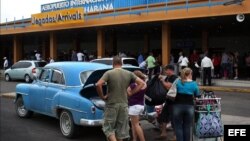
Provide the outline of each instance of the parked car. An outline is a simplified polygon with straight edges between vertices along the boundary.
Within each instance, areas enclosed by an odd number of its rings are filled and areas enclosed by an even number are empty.
[[[25,82],[31,82],[33,80],[34,76],[38,76],[40,74],[41,68],[45,66],[47,63],[45,61],[27,60],[21,60],[12,65],[9,69],[5,70],[4,74],[5,78],[6,81],[10,81],[15,79],[18,80],[25,80]]]
[[[26,118],[31,116],[33,112],[39,113],[53,117],[58,118],[60,122],[60,127],[62,134],[66,137],[70,138],[75,136],[79,126],[101,126],[103,122],[103,110],[105,106],[105,102],[99,98],[95,87],[95,83],[100,79],[104,72],[112,68],[110,65],[106,65],[98,63],[84,62],[56,62],[46,65],[42,70],[40,76],[30,84],[25,83],[16,85],[16,98],[15,102],[16,112],[18,116],[22,118]],[[138,67],[129,66],[124,68],[131,71],[138,69]],[[103,91],[106,91],[106,86],[103,86]]]
[[[123,57],[122,56],[122,61],[123,65],[128,66],[135,66],[139,67],[139,65],[136,59],[135,58]],[[93,62],[100,63],[108,65],[112,65],[113,61],[113,58],[102,58],[98,59],[91,60],[91,62]]]

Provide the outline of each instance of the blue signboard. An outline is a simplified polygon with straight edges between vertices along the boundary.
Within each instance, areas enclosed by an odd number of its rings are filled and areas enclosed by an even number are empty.
[[[46,12],[60,10],[64,9],[80,7],[84,7],[84,9],[86,13],[91,12],[96,12],[101,11],[110,10],[114,9],[113,4],[114,0],[68,0],[64,1],[61,1],[53,3],[52,3],[41,5],[41,12]]]
[[[174,0],[64,0],[66,1],[62,1],[46,4],[41,5],[41,12],[46,12],[59,10],[71,8],[82,7],[84,8],[84,12],[87,13],[92,12],[96,12],[108,10],[113,10],[118,8],[131,7],[136,6],[149,4],[156,3],[172,1]]]

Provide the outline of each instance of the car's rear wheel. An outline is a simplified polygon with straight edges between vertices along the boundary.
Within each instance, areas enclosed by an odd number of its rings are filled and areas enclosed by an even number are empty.
[[[77,135],[78,127],[78,126],[74,124],[76,123],[74,123],[72,115],[69,111],[63,110],[60,115],[60,128],[63,135],[68,138],[72,138],[76,136]]]
[[[29,75],[27,73],[24,77],[26,83],[30,83],[31,81],[31,79]]]
[[[16,101],[15,105],[16,113],[17,113],[19,117],[24,118],[28,118],[32,116],[33,112],[26,109],[26,107],[24,105],[23,98],[20,96],[19,96]]]
[[[11,79],[8,73],[7,75],[6,73],[5,77],[5,81],[11,81]]]

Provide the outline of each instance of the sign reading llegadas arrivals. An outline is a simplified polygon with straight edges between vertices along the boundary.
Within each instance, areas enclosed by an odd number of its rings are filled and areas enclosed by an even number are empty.
[[[31,19],[32,19],[31,22],[32,26],[48,26],[62,24],[80,23],[83,23],[84,21],[84,11],[82,7],[80,8],[73,8],[69,9],[61,10],[50,12],[45,12],[37,14],[32,14]]]

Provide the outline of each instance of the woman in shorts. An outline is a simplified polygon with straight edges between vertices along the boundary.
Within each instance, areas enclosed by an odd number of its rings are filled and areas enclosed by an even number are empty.
[[[147,86],[145,85],[139,92],[132,95],[131,95],[130,91],[135,88],[137,87],[135,83],[132,83],[128,89],[127,88],[129,99],[128,97],[129,112],[129,116],[131,121],[132,129],[132,133],[133,137],[132,141],[136,141],[138,137],[140,141],[145,141],[144,134],[142,129],[139,123],[139,116],[144,110],[144,96],[146,89]],[[140,78],[145,81],[146,78],[144,74],[140,71],[134,71],[134,74]]]

